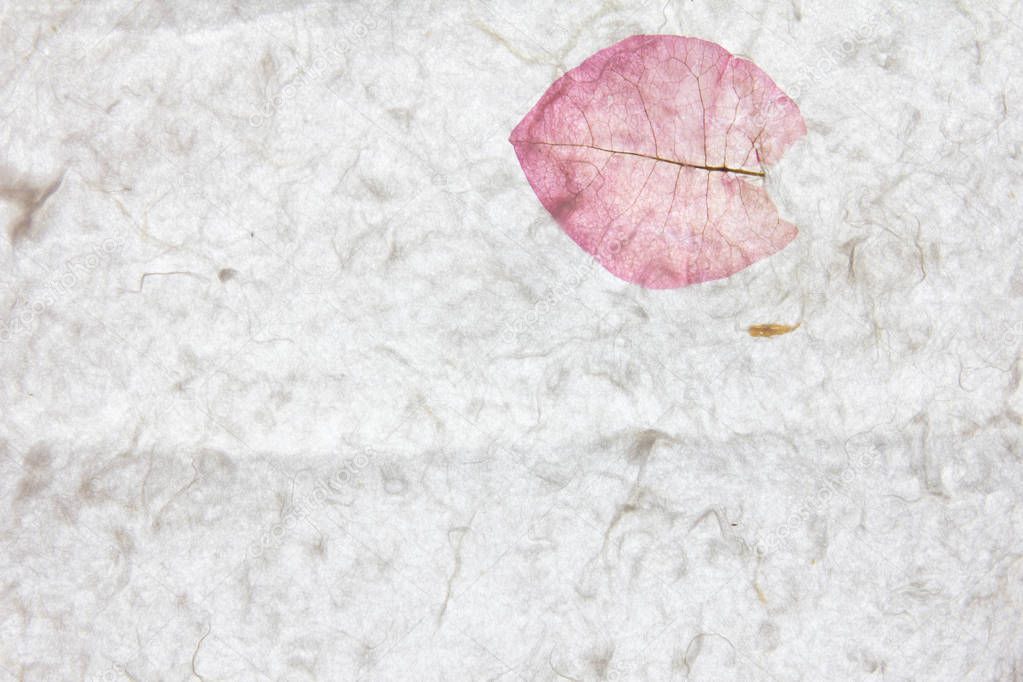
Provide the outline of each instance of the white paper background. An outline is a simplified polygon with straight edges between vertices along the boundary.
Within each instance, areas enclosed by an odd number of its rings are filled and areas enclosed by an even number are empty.
[[[867,680],[1013,680],[1023,668],[1023,447],[1021,373],[1023,278],[1019,240],[1021,7],[1016,3],[621,2],[595,3],[62,2],[3,2],[0,74],[0,311],[0,482],[0,678],[16,680]],[[770,193],[801,234],[787,249],[726,280],[670,291],[646,291],[610,277],[563,235],[533,196],[506,138],[552,80],[597,50],[636,32],[705,37],[755,61],[800,104],[810,132],[770,174]],[[749,324],[802,322],[795,333],[753,340]]]

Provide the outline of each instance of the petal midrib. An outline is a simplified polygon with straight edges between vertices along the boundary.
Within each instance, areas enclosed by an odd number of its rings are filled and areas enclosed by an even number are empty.
[[[608,149],[594,145],[590,145],[570,143],[555,143],[523,140],[518,142],[529,144],[559,147],[572,147],[590,149],[615,154],[629,155],[684,167],[714,172],[726,172],[758,177],[765,177],[765,172],[725,166],[710,166],[679,161],[658,156],[629,151]]]

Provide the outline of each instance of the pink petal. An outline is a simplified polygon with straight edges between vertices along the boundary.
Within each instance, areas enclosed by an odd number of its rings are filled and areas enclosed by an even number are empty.
[[[714,43],[686,36],[638,36],[629,38],[595,54],[556,81],[512,132],[510,139],[524,171],[538,198],[570,237],[614,275],[647,288],[674,288],[728,276],[783,248],[798,234],[795,226],[781,219],[762,186],[764,168],[779,159],[787,147],[807,132],[797,106],[753,63],[736,57]]]

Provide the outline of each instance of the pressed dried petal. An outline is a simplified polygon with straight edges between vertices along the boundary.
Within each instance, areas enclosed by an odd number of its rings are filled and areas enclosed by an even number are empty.
[[[614,275],[649,288],[671,288],[726,277],[783,248],[798,234],[795,226],[781,219],[762,186],[765,167],[779,159],[787,147],[806,133],[797,105],[759,68],[710,42],[690,37],[641,35],[629,38],[595,54],[555,82],[513,131],[510,138],[524,172],[539,199],[570,237]]]

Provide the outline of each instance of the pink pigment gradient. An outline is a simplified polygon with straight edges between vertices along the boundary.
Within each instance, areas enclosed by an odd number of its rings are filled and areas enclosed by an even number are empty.
[[[796,236],[798,228],[780,218],[759,177],[743,173],[760,173],[807,131],[798,108],[760,68],[713,43],[691,37],[642,35],[629,38],[597,53],[556,81],[509,136],[523,169],[539,200],[571,238],[615,276],[651,289],[675,288],[729,276],[782,249]]]

